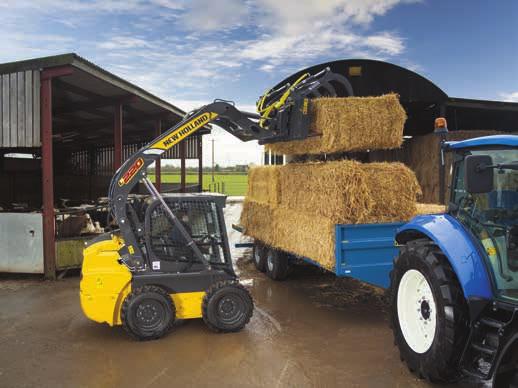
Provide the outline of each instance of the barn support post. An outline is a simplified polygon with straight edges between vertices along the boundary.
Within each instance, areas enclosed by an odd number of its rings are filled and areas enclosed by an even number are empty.
[[[186,149],[187,139],[186,139],[180,143],[180,150],[181,168],[180,191],[183,193],[187,192],[186,191]]]
[[[198,188],[199,192],[203,192],[203,157],[202,150],[203,152],[202,145],[202,136],[197,136],[197,144],[198,164]]]
[[[54,205],[53,158],[52,129],[52,77],[41,77],[40,99],[41,113],[41,135],[42,157],[42,186],[43,212],[42,216],[43,226],[43,253],[44,275],[46,279],[56,279],[55,230]]]
[[[41,160],[42,174],[43,204],[43,269],[46,279],[56,279],[56,256],[55,241],[54,206],[54,177],[52,161],[53,156],[52,149],[52,77],[42,78],[41,83],[40,95],[41,117],[41,146],[42,162]]]
[[[114,150],[113,167],[115,172],[121,165],[122,163],[122,128],[123,124],[122,119],[123,121],[122,103],[119,103],[114,106]]]
[[[161,192],[161,156],[159,156],[155,162],[155,186],[156,188],[159,193]],[[161,134],[162,130],[161,125],[162,127],[162,122],[159,118],[156,123],[156,135],[157,137]]]
[[[61,66],[59,67],[51,68],[41,71],[40,78],[40,132],[42,159],[42,203],[43,207],[42,216],[43,258],[44,278],[52,280],[56,278],[56,264],[55,231],[54,197],[53,146],[53,142],[52,137],[53,133],[52,96],[52,78],[70,75],[75,71],[71,66]]]

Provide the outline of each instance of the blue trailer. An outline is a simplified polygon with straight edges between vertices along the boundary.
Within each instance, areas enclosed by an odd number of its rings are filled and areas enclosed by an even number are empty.
[[[500,135],[455,142],[442,142],[442,152],[452,152],[454,161],[449,204],[446,214],[425,215],[417,216],[407,223],[392,223],[341,225],[335,226],[335,275],[342,277],[350,277],[388,289],[391,327],[402,358],[414,374],[434,382],[454,381],[467,375],[500,386],[518,387],[518,136]],[[272,279],[281,280],[286,277],[293,256],[255,241],[254,246],[254,261],[258,269],[267,273]],[[320,265],[309,259],[303,259],[315,265]]]

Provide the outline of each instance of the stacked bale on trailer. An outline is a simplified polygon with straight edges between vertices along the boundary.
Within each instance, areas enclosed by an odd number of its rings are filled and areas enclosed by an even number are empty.
[[[249,188],[240,220],[247,234],[269,245],[297,255],[307,257],[330,269],[334,264],[334,232],[336,224],[348,224],[403,221],[412,217],[416,212],[416,198],[421,192],[414,173],[401,163],[380,163],[364,164],[350,160],[323,163],[300,163],[277,166],[258,167],[251,170]],[[261,179],[264,184],[257,184],[256,179]]]

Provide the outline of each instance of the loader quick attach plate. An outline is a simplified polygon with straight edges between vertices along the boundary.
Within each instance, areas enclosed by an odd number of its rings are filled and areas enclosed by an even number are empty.
[[[259,144],[267,144],[282,141],[303,140],[310,136],[309,125],[310,127],[310,118],[308,112],[309,99],[303,98],[294,101],[292,106],[285,107],[285,108],[277,113],[276,121],[271,121],[270,126],[274,125],[283,129],[278,136],[259,141]]]

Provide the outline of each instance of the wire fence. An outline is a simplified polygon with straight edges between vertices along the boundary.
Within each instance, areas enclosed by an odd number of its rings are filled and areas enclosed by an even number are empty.
[[[216,172],[213,177],[211,172],[204,172],[203,177],[203,190],[207,191],[220,193],[232,196],[243,196],[246,194],[248,183],[248,177],[246,173],[226,172]],[[180,184],[180,174],[176,172],[162,172],[162,184]],[[187,185],[196,185],[198,182],[198,174],[188,172],[186,175],[186,181]],[[154,182],[154,175],[150,173],[150,179]]]
[[[204,185],[204,189],[210,192],[214,192],[232,196],[244,196],[246,193],[248,185],[247,182],[222,181],[221,181],[210,182]]]

